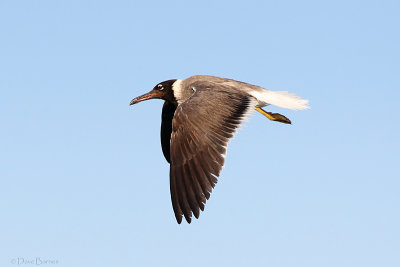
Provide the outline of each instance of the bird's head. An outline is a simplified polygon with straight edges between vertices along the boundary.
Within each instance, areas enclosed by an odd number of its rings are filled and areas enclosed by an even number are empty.
[[[137,97],[131,100],[130,105],[132,105],[140,102],[143,101],[151,99],[162,99],[170,102],[176,104],[176,100],[173,93],[173,89],[172,87],[174,83],[177,80],[173,79],[175,80],[169,80],[159,83],[149,92],[143,95]]]

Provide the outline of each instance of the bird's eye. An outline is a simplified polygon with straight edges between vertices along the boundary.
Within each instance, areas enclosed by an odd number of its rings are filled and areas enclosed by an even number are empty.
[[[160,84],[157,85],[157,86],[159,90],[163,90],[164,89],[162,85]]]

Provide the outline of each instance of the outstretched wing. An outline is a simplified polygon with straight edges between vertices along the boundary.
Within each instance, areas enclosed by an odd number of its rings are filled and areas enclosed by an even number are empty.
[[[228,142],[247,115],[254,110],[256,103],[255,99],[249,95],[237,91],[233,88],[219,85],[209,82],[195,82],[191,87],[195,92],[190,98],[177,107],[172,123],[172,128],[170,158],[171,162],[170,171],[170,181],[171,199],[177,222],[181,223],[183,214],[189,224],[193,213],[198,219],[200,210],[204,211],[204,205],[216,183],[224,162]]]

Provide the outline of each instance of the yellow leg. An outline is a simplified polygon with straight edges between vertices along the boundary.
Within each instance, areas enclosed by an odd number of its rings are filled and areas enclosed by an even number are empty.
[[[269,119],[273,121],[277,121],[282,123],[291,124],[291,121],[289,119],[282,115],[278,113],[274,113],[268,112],[259,107],[254,108],[263,115],[267,117]]]

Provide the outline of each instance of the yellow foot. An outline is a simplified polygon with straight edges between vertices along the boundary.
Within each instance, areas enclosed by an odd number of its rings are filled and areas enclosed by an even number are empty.
[[[273,121],[277,121],[282,123],[291,124],[291,121],[289,119],[282,115],[278,113],[274,113],[268,112],[259,107],[254,108],[259,112],[265,116],[269,119]]]

